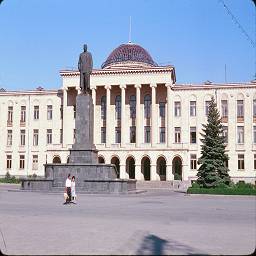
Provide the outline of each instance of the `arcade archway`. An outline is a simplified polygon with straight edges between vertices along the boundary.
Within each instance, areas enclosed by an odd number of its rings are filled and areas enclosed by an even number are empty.
[[[161,158],[160,156],[157,160],[157,173],[159,176],[161,181],[166,181],[166,162],[165,158],[161,156]]]
[[[133,157],[131,156],[129,156],[126,160],[126,171],[129,176],[129,179],[135,179],[135,161]]]
[[[118,157],[114,156],[111,160],[111,164],[114,164],[116,167],[117,174],[117,178],[120,178],[120,161]]]
[[[182,160],[180,156],[176,156],[173,158],[172,165],[172,171],[174,176],[174,180],[182,180]]]
[[[144,180],[150,180],[151,176],[150,178],[150,161],[149,157],[146,156],[142,158],[141,163],[142,173],[144,176]]]
[[[61,160],[59,156],[54,156],[53,161],[51,162],[56,163],[61,163]]]

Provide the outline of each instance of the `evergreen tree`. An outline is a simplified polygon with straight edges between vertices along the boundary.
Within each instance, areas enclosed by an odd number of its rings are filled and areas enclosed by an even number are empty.
[[[225,151],[225,139],[223,136],[223,128],[221,124],[220,116],[214,99],[212,96],[209,106],[209,111],[207,119],[207,124],[203,124],[203,130],[201,142],[202,142],[201,151],[201,156],[198,161],[198,164],[200,164],[197,175],[198,176],[197,183],[202,187],[210,188],[211,187],[216,187],[222,184],[229,185],[230,183],[230,178],[228,172],[229,171],[227,167],[225,167],[225,163],[229,158]]]

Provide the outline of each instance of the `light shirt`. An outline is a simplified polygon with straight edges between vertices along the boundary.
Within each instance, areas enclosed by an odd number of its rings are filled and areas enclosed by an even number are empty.
[[[65,187],[66,186],[67,187],[71,187],[71,180],[67,178],[66,181]]]

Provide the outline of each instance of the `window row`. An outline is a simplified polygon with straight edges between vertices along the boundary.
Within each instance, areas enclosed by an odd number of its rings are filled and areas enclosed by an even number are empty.
[[[20,122],[21,124],[26,123],[26,106],[21,106],[20,113]],[[9,106],[8,109],[7,118],[7,122],[9,125],[13,123],[13,106]],[[33,118],[34,120],[38,120],[40,117],[40,110],[39,105],[35,105],[34,107],[33,114]],[[52,120],[53,116],[53,106],[51,105],[47,105],[47,120]],[[60,110],[60,117],[62,120],[63,116],[63,108],[61,105]]]
[[[21,154],[20,156],[19,154],[19,169],[23,170],[24,168],[25,170],[25,155]],[[33,170],[37,170],[38,168],[38,155],[32,155],[32,168]],[[6,154],[6,169],[12,169],[12,155],[8,154],[7,156]]]
[[[244,144],[244,126],[237,126],[237,144]],[[181,127],[174,127],[174,143],[182,143],[182,134]],[[144,143],[150,143],[151,139],[151,126],[144,126]],[[190,127],[190,143],[194,144],[197,143],[197,131],[196,127]],[[166,127],[159,127],[159,143],[166,143]],[[130,143],[136,143],[136,126],[130,126]],[[39,140],[39,129],[33,129],[33,146],[38,146]],[[26,140],[26,129],[21,129],[20,132],[20,146],[25,146]],[[115,127],[115,143],[121,143],[121,127]],[[13,132],[10,128],[7,131],[7,146],[12,146],[13,140]],[[46,129],[46,144],[52,144],[52,129]],[[228,143],[228,126],[223,126],[223,133],[222,135],[224,139],[225,143]],[[106,127],[101,127],[101,143],[106,143]],[[59,134],[59,143],[62,144],[63,142],[63,131],[64,130],[60,129]],[[256,144],[256,126],[253,126],[253,144]],[[74,128],[73,135],[73,143],[75,141],[76,132]]]
[[[237,169],[240,170],[245,170],[244,154],[238,154],[237,161]],[[191,154],[190,157],[190,170],[197,170],[197,158],[196,154]],[[254,154],[254,158],[253,165],[254,170],[256,170],[256,154]],[[228,160],[225,164],[226,167],[228,167]]]
[[[150,118],[151,114],[151,95],[147,94],[144,98],[144,118]],[[136,118],[136,96],[131,94],[129,103],[130,109],[130,118]],[[228,120],[228,100],[221,100],[221,116],[224,122]],[[121,96],[117,95],[115,99],[115,119],[121,119]],[[237,116],[238,120],[242,121],[241,118],[244,118],[244,100],[237,100]],[[189,112],[191,117],[195,117],[197,114],[197,101],[190,101]],[[101,99],[101,117],[104,121],[106,118],[106,96],[104,95]],[[174,101],[174,117],[181,117],[181,101]],[[163,118],[166,116],[165,110],[166,102],[159,102],[159,116]],[[209,107],[210,101],[205,101],[205,115],[207,116],[209,112]],[[253,102],[253,118],[256,118],[256,98]]]
[[[150,143],[151,141],[151,126],[144,126],[144,143]],[[164,127],[160,127],[159,130],[159,143],[165,143],[166,141],[166,128]],[[197,143],[197,136],[196,127],[190,127],[190,143]],[[136,126],[130,126],[130,134],[129,139],[130,143],[136,143]],[[175,127],[174,142],[177,143],[181,143],[181,127]],[[115,127],[115,143],[121,143],[121,127]],[[101,143],[106,143],[106,127],[101,127]]]
[[[38,146],[39,142],[39,129],[34,129],[33,132],[33,146]],[[52,144],[52,140],[53,136],[52,129],[47,129],[46,132],[46,144]],[[26,130],[20,130],[20,146],[25,146],[26,142]],[[13,142],[13,135],[12,130],[7,130],[7,146],[12,146]],[[60,129],[59,134],[59,142],[60,144],[63,143],[63,131],[64,130]],[[74,130],[74,138],[75,136],[75,128]]]
[[[238,154],[237,162],[237,166],[238,170],[245,170],[244,155],[245,154]],[[190,170],[197,170],[197,155],[195,154],[190,154]],[[12,156],[13,155],[10,154],[6,155],[6,169],[12,169]],[[25,156],[26,155],[23,154],[19,155],[19,169],[25,169]],[[33,170],[37,170],[38,168],[38,155],[32,155],[32,168]],[[253,165],[255,171],[256,169],[256,154],[254,154],[254,160]],[[227,168],[228,166],[228,161],[226,164]]]

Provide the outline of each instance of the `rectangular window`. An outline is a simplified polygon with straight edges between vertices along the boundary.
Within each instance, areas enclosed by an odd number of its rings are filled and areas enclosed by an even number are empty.
[[[242,154],[238,154],[238,170],[244,170],[244,155]]]
[[[144,129],[144,142],[146,143],[150,143],[150,126],[145,126]]]
[[[253,126],[253,143],[256,144],[256,126]]]
[[[159,102],[159,111],[160,117],[165,118],[165,104],[166,106],[165,102]]]
[[[160,139],[160,143],[165,143],[165,127],[161,127],[159,128],[160,130],[160,137],[159,135]]]
[[[25,167],[25,155],[20,155],[20,160],[19,169],[24,169]]]
[[[33,132],[33,146],[38,146],[39,136],[39,130],[38,129],[34,129]]]
[[[253,118],[256,118],[256,99],[254,99],[253,102]]]
[[[131,126],[130,129],[130,143],[135,143],[136,141],[136,126]]]
[[[254,170],[256,170],[256,154],[254,154]]]
[[[64,130],[60,129],[60,144],[64,143],[63,142],[63,131]]]
[[[196,127],[190,127],[190,143],[196,143],[197,138],[196,133]]]
[[[33,155],[32,162],[32,168],[33,170],[37,170],[38,168],[38,155]]]
[[[37,105],[35,106],[34,107],[34,120],[38,120],[39,118],[39,106]]]
[[[73,117],[75,120],[76,116],[76,106],[74,104],[73,109]]]
[[[174,104],[174,114],[176,117],[181,116],[181,102],[179,101],[175,101]]]
[[[61,105],[60,110],[60,119],[63,119],[63,105]]]
[[[12,144],[12,130],[7,130],[7,146],[11,146]]]
[[[211,101],[205,101],[205,115],[208,116],[209,112],[209,106]]]
[[[237,143],[239,143],[243,144],[244,142],[244,127],[242,126],[238,126],[237,129]]]
[[[12,167],[12,155],[7,155],[6,158],[7,156],[6,160],[7,158],[6,163],[6,167],[7,169],[11,169]]]
[[[243,118],[244,116],[244,101],[242,100],[237,100],[237,117],[239,118]]]
[[[20,119],[20,123],[25,123],[26,121],[26,106],[21,106],[21,112]]]
[[[134,95],[133,94],[130,98],[130,118],[134,119],[135,117],[136,119],[136,96]]]
[[[223,126],[222,129],[223,127],[223,131],[222,135],[224,139],[224,142],[227,143],[228,143],[228,126]]]
[[[196,170],[197,168],[197,158],[196,154],[191,154],[190,157],[190,169],[192,170]]]
[[[196,101],[190,101],[190,116],[196,116]]]
[[[47,120],[52,120],[52,116],[53,110],[52,105],[47,105]]]
[[[52,129],[47,129],[47,144],[52,144]]]
[[[228,101],[226,100],[221,100],[221,117],[224,118],[228,118]]]
[[[106,127],[101,127],[101,143],[106,143]]]
[[[20,146],[25,146],[25,130],[20,130]]]
[[[119,127],[115,127],[115,143],[121,143],[121,128]]]
[[[7,122],[8,124],[12,124],[13,120],[13,106],[8,106],[8,113]]]
[[[73,132],[73,143],[75,143],[76,137],[76,129],[74,129]]]
[[[179,127],[175,127],[175,143],[180,143],[181,141],[181,128]]]

